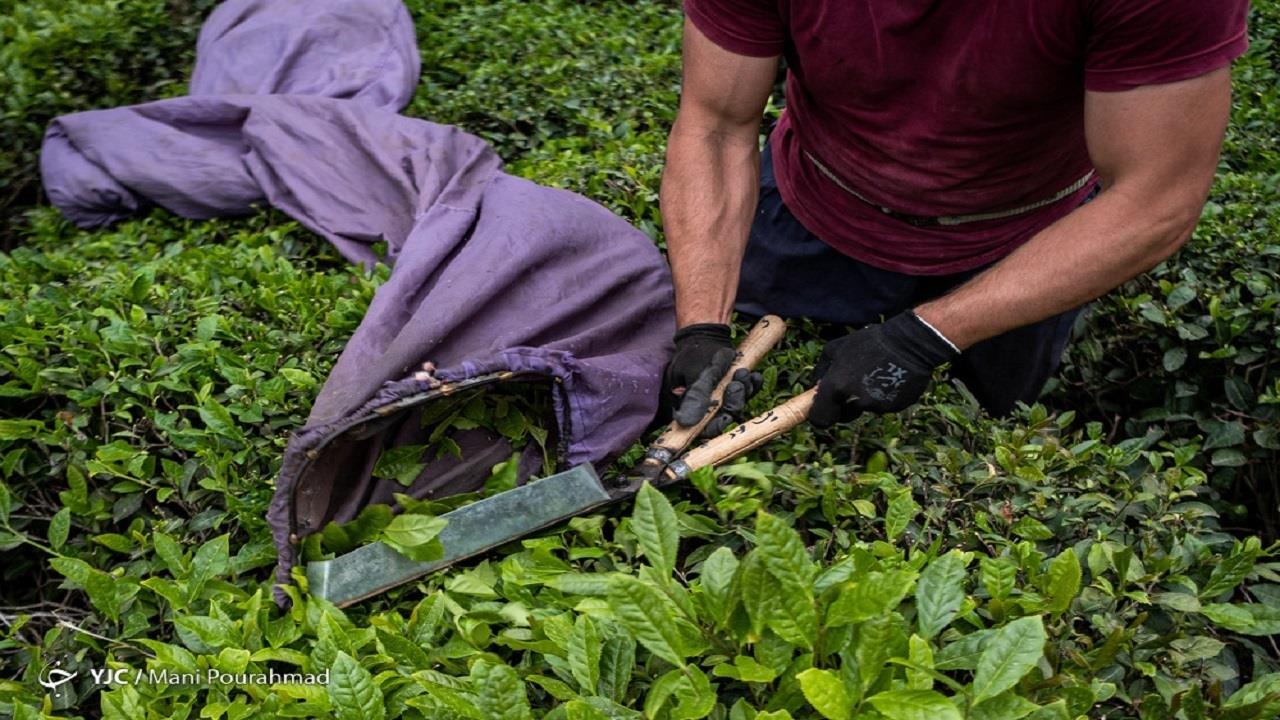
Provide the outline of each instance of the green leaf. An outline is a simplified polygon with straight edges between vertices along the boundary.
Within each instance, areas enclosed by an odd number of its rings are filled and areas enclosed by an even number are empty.
[[[382,720],[385,716],[385,702],[381,691],[374,682],[371,674],[346,652],[339,651],[330,670],[328,692],[333,712],[338,720]]]
[[[929,639],[946,627],[957,614],[964,599],[965,559],[959,551],[954,550],[934,559],[922,573],[916,585],[915,594],[917,614],[917,626],[922,637]]]
[[[651,685],[644,702],[644,715],[649,718],[657,717],[672,698],[676,699],[676,705],[665,714],[671,720],[696,720],[709,714],[715,705],[715,694],[706,677],[695,665],[667,672]]]
[[[607,595],[611,580],[602,574],[568,572],[552,578],[545,584],[566,594],[588,596],[602,596]]]
[[[908,640],[908,660],[918,667],[930,670],[934,669],[934,657],[930,642],[913,633]],[[906,672],[908,689],[929,690],[933,688],[934,679],[930,673],[907,667]]]
[[[193,602],[200,594],[208,580],[228,573],[230,563],[229,556],[229,537],[226,533],[203,543],[193,556],[191,577],[188,587],[188,602]]]
[[[573,678],[577,681],[583,695],[591,696],[596,693],[600,677],[601,644],[599,635],[590,617],[586,615],[581,615],[577,618],[568,648],[568,663]]]
[[[1215,566],[1208,581],[1200,592],[1200,599],[1209,600],[1235,589],[1253,570],[1255,564],[1262,551],[1259,539],[1254,536],[1243,542],[1236,542],[1228,556]]]
[[[664,577],[670,576],[674,571],[679,541],[676,516],[669,502],[661,492],[653,487],[646,481],[636,496],[631,522],[632,528],[649,563]]]
[[[816,573],[816,569],[806,550],[803,542],[798,532],[781,519],[762,511],[757,514],[756,530],[757,549],[767,571],[785,586],[795,588],[803,588],[811,591],[811,584]]]
[[[869,702],[883,715],[890,720],[963,720],[961,713],[946,697],[932,690],[895,690],[880,693],[869,698]]]
[[[859,626],[853,654],[860,683],[859,693],[869,689],[880,675],[891,654],[891,640],[894,634],[897,622],[893,616],[885,615],[864,622]]]
[[[579,697],[579,694],[568,684],[558,679],[551,677],[539,675],[529,675],[525,677],[526,682],[534,684],[540,687],[550,695],[556,699],[562,701],[567,701]]]
[[[49,562],[51,567],[85,590],[91,604],[113,621],[118,620],[123,607],[140,589],[140,585],[132,578],[119,578],[91,567],[88,563],[77,558],[65,557],[54,557]]]
[[[1180,592],[1164,592],[1162,593],[1155,593],[1150,596],[1151,601],[1157,605],[1181,612],[1200,612],[1201,604],[1196,595]]]
[[[25,420],[4,419],[0,421],[0,441],[30,439],[37,437],[44,429],[44,423],[37,420]]]
[[[1007,692],[977,704],[969,715],[969,720],[1019,720],[1040,708],[1036,704],[1019,695],[1012,692]]]
[[[737,655],[732,664],[721,664],[714,667],[713,674],[718,676],[736,679],[746,682],[766,683],[771,682],[778,676],[777,672],[771,668],[761,664],[755,658],[745,655]]]
[[[427,445],[404,445],[385,450],[381,453],[376,462],[373,471],[373,476],[377,478],[393,480],[406,487],[410,486],[425,467],[422,457],[427,449]]]
[[[136,720],[147,717],[147,713],[141,697],[137,690],[131,685],[125,685],[116,689],[105,692],[101,695],[100,703],[103,720]]]
[[[981,557],[980,562],[980,575],[982,584],[992,599],[1003,599],[1009,597],[1015,586],[1018,569],[1017,565],[1008,558],[999,558]]]
[[[494,494],[511,490],[517,486],[521,454],[513,453],[509,459],[492,467],[490,477],[485,481],[484,491],[489,494]],[[407,484],[413,483],[411,478]]]
[[[1215,624],[1226,629],[1246,635],[1255,636],[1266,636],[1280,634],[1280,607],[1257,603],[1239,604],[1212,603],[1203,605],[1200,612]]]
[[[896,608],[910,591],[917,578],[917,572],[906,569],[895,569],[887,572],[871,571],[855,582],[845,583],[839,595],[828,608],[826,625],[830,627],[858,623],[883,614]]]
[[[1210,464],[1216,467],[1241,467],[1247,464],[1248,459],[1244,452],[1236,448],[1221,448],[1213,452],[1210,458]]]
[[[766,570],[757,550],[751,550],[739,565],[735,578],[735,593],[746,611],[751,624],[752,633],[758,635],[762,634],[773,614],[775,583]]]
[[[903,489],[892,496],[887,506],[885,518],[885,532],[888,540],[893,540],[899,537],[918,513],[920,509],[920,505],[914,499],[909,489]]]
[[[810,668],[796,675],[805,698],[826,720],[847,720],[851,717],[853,709],[853,701],[839,676],[833,671]]]
[[[588,708],[596,713],[596,715],[583,715],[582,718],[601,718],[605,720],[643,720],[644,715],[638,711],[632,710],[606,698],[593,697],[571,701],[566,707],[570,705],[579,707]],[[567,712],[566,720],[578,720],[571,712]],[[543,716],[550,720],[552,715]]]
[[[1222,705],[1227,708],[1239,707],[1253,704],[1268,699],[1280,709],[1280,673],[1270,673],[1257,678],[1236,690]]]
[[[238,440],[243,439],[243,435],[234,419],[226,407],[213,398],[207,398],[197,409],[200,417],[210,431],[219,435]]]
[[[1185,347],[1180,346],[1176,346],[1166,351],[1163,355],[1162,362],[1163,368],[1168,372],[1174,372],[1183,367],[1188,357],[1188,353]]]
[[[671,601],[658,589],[633,577],[622,575],[614,578],[609,591],[608,602],[616,617],[642,645],[655,655],[677,666],[684,666],[684,654]]]
[[[47,531],[47,536],[50,546],[55,550],[59,550],[64,546],[69,534],[70,526],[70,509],[64,507],[54,514],[49,523]]]
[[[1195,299],[1196,295],[1196,291],[1192,286],[1185,284],[1179,284],[1173,288],[1166,298],[1166,304],[1171,309],[1176,309],[1185,305]]]
[[[310,389],[316,386],[316,380],[311,374],[303,370],[292,368],[282,368],[278,371],[289,383],[292,387],[303,389]]]
[[[176,578],[184,577],[188,569],[184,553],[181,546],[170,536],[159,531],[153,531],[153,546],[157,554],[165,564],[170,573]]]
[[[405,670],[407,674],[417,670],[426,669],[432,667],[432,661],[426,650],[399,633],[384,629],[380,627],[376,629],[376,636],[386,655],[393,658],[398,667]]]
[[[1220,448],[1226,448],[1240,445],[1245,442],[1245,427],[1240,421],[1205,420],[1200,423],[1200,428],[1207,433],[1206,441],[1202,447],[1204,451]]]
[[[935,670],[974,670],[986,643],[994,633],[994,629],[987,629],[973,632],[951,642],[942,648],[935,656]]]
[[[731,607],[731,598],[730,593],[734,576],[740,563],[733,552],[726,547],[719,547],[701,565],[700,586],[708,607],[713,617],[718,623],[723,624]]]
[[[478,706],[486,720],[531,720],[532,715],[524,683],[514,669],[504,664],[497,664],[484,660],[478,660],[472,665],[471,676],[475,689]]]
[[[1252,388],[1242,379],[1238,377],[1226,377],[1224,381],[1224,393],[1229,402],[1238,410],[1247,412],[1251,410],[1256,399]]]
[[[1010,530],[1016,535],[1024,539],[1037,541],[1044,540],[1048,540],[1053,538],[1053,532],[1041,522],[1030,516],[1024,516],[1014,523]]]
[[[399,514],[382,531],[381,538],[389,546],[413,560],[420,561],[428,561],[443,557],[443,547],[436,539],[448,522],[443,518],[417,514]]]
[[[977,664],[973,682],[974,702],[979,703],[988,698],[994,697],[1011,688],[1038,663],[1043,654],[1047,637],[1040,616],[1020,618],[997,629],[987,641]]]
[[[574,699],[562,706],[564,713],[564,720],[609,720],[609,718],[600,710],[592,706],[581,700]]]
[[[789,642],[811,649],[816,641],[818,629],[817,611],[812,592],[812,584],[816,570],[805,549],[799,534],[780,519],[761,511],[757,515],[756,537],[758,546],[751,554],[758,557],[766,572],[777,584],[769,593],[771,600],[758,609],[767,613],[769,627]]]
[[[412,678],[425,688],[436,704],[430,706],[441,716],[451,718],[467,718],[471,720],[493,720],[479,710],[475,696],[465,691],[471,684],[465,680],[457,678],[432,670],[424,670],[413,673]],[[411,698],[405,702],[412,705],[416,698]],[[447,710],[449,714],[440,713],[441,710]],[[473,681],[475,670],[474,665],[472,669]]]
[[[1042,589],[1047,597],[1046,608],[1050,613],[1060,614],[1068,609],[1072,601],[1080,589],[1082,574],[1081,566],[1074,549],[1069,548],[1050,562]]]
[[[678,669],[669,671],[661,676],[650,685],[644,701],[644,715],[648,718],[655,718],[662,710],[675,691],[676,686],[684,678]]]
[[[600,654],[600,677],[598,687],[600,695],[616,702],[623,702],[627,696],[627,691],[635,665],[636,642],[628,633],[620,630],[613,630],[607,633]],[[605,628],[616,628],[616,624],[610,623]]]

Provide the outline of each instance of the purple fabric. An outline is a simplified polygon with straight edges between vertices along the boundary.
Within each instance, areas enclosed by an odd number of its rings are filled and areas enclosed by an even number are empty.
[[[279,552],[278,579],[285,583],[297,558],[297,540],[333,519],[349,519],[366,503],[406,489],[371,477],[373,462],[384,447],[422,441],[410,399],[443,384],[506,373],[551,379],[566,463],[606,462],[636,440],[652,417],[674,322],[669,271],[647,236],[591,200],[504,174],[498,156],[481,140],[458,129],[394,114],[411,98],[419,68],[412,21],[398,0],[228,0],[213,12],[201,32],[190,96],[135,106],[74,114],[51,122],[40,159],[45,188],[53,203],[80,227],[105,226],[153,203],[192,219],[246,213],[263,202],[279,208],[335,245],[346,258],[363,264],[378,260],[370,244],[385,240],[393,269],[320,391],[306,425],[289,442],[268,516]],[[453,459],[431,464],[406,492],[419,496],[472,489],[477,473],[514,450],[498,436],[470,432],[459,444],[482,465],[469,473]],[[526,477],[538,464],[526,448],[519,466]],[[440,369],[421,374],[424,361]]]

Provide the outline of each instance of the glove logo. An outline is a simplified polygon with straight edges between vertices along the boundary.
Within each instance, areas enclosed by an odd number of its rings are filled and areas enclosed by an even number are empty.
[[[881,402],[893,402],[897,397],[899,388],[906,380],[909,371],[891,362],[884,366],[877,367],[862,377],[862,386],[868,397]]]

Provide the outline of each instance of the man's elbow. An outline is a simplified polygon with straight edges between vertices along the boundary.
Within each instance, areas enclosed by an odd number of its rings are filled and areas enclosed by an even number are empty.
[[[1204,194],[1196,193],[1172,199],[1158,215],[1154,244],[1161,259],[1172,255],[1182,248],[1191,238],[1202,214],[1206,198]]]
[[[1144,229],[1145,243],[1145,254],[1153,265],[1174,254],[1190,240],[1199,221],[1207,196],[1207,184],[1202,187],[1198,182],[1194,187],[1187,185],[1180,187],[1166,188],[1158,192],[1122,192],[1130,201],[1132,216]]]

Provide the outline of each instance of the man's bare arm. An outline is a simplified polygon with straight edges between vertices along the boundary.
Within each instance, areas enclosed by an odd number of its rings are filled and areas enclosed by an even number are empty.
[[[1196,224],[1215,173],[1230,108],[1230,74],[1227,68],[1190,80],[1114,93],[1086,93],[1085,128],[1090,155],[1103,180],[1103,192],[1094,200],[1055,223],[987,271],[943,297],[916,307],[916,313],[962,349],[982,340],[1084,304],[1169,257],[1188,240]]]
[[[669,138],[660,200],[676,294],[677,324],[681,327],[697,323],[727,323],[730,316],[741,264],[758,195],[759,152],[758,140],[761,118],[776,73],[778,58],[757,58],[734,54],[717,46],[686,19],[683,40],[683,88],[678,113]]]

